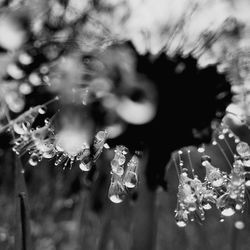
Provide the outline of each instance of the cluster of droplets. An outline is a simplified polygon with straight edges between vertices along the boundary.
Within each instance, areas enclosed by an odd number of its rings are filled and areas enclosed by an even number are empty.
[[[208,181],[203,182],[199,179],[197,175],[194,175],[194,172],[192,168],[192,179],[188,175],[188,169],[182,167],[184,164],[182,160],[180,160],[179,165],[180,170],[179,179],[177,207],[175,213],[176,222],[179,227],[183,227],[187,225],[188,220],[194,221],[195,217],[202,221],[205,219],[205,211],[211,208],[210,202],[215,202],[215,197],[213,189],[208,185]],[[215,171],[216,173],[216,179],[218,179],[217,172],[218,174],[217,170],[214,166],[214,169],[210,169],[210,172],[208,177],[212,181],[216,180],[215,179],[212,172]],[[179,156],[184,152],[179,151]],[[190,158],[190,150],[188,150],[188,154]]]
[[[119,145],[120,146],[116,146],[115,153],[114,157],[111,162],[111,181],[109,189],[108,194],[109,199],[114,203],[121,203],[124,199],[128,188],[129,189],[135,188],[138,182],[138,175],[139,157],[140,153],[139,152],[135,152],[135,153],[127,163],[126,169],[123,168],[125,168],[126,160],[126,155],[128,154],[128,150],[125,146]]]
[[[96,133],[92,145],[83,142],[82,147],[77,150],[75,154],[66,151],[57,143],[55,130],[52,125],[52,119],[45,119],[43,126],[34,128],[32,126],[38,115],[46,113],[46,104],[31,108],[15,119],[10,121],[1,131],[8,130],[13,133],[14,140],[13,143],[13,150],[19,157],[29,152],[29,158],[28,163],[32,166],[37,166],[42,159],[55,159],[54,166],[59,166],[63,165],[63,169],[69,164],[71,169],[73,163],[78,164],[80,169],[85,172],[90,171],[92,167],[98,159],[103,151],[104,148],[108,149],[109,147],[106,141],[108,137],[108,134],[106,130],[102,130]],[[110,200],[115,203],[119,203],[124,200],[127,190],[135,188],[138,182],[138,168],[141,152],[137,151],[135,153],[129,160],[127,156],[129,152],[125,146],[119,145],[121,146],[116,146],[114,157],[111,162],[111,182],[108,195]]]
[[[235,212],[235,208],[236,202],[231,201],[230,189],[233,187],[234,183],[232,182],[231,175],[234,175],[234,171],[232,168],[232,172],[229,176],[226,172],[221,171],[219,168],[215,167],[211,164],[211,158],[207,155],[203,157],[202,165],[204,166],[206,170],[206,174],[205,181],[207,188],[209,188],[213,193],[214,200],[212,201],[220,211],[221,213],[221,221],[224,221],[223,217],[226,216],[230,216],[234,214]],[[235,197],[231,196],[235,199],[237,198]],[[235,205],[232,207],[233,203]]]
[[[27,111],[16,119],[11,121],[7,126],[8,130],[12,130],[16,135],[15,136],[13,150],[17,155],[22,155],[29,151],[30,156],[29,161],[29,165],[35,166],[44,158],[51,158],[55,155],[55,151],[53,147],[53,143],[52,138],[53,131],[51,128],[49,119],[45,119],[45,125],[41,127],[33,128],[32,129],[32,125],[38,114],[44,114],[46,111],[46,105],[39,105]]]
[[[30,156],[28,161],[31,166],[35,166],[44,158],[50,159],[54,157],[56,155],[56,151],[54,147],[53,148],[53,143],[52,139],[53,131],[50,127],[50,122],[49,120],[45,120],[45,125],[42,127],[38,127],[29,131],[27,131],[23,134],[19,135],[21,136],[15,140],[13,150],[19,155],[29,152]]]
[[[45,124],[41,127],[32,128],[32,125],[39,114],[45,114],[47,109],[48,103],[31,108],[15,119],[9,122],[9,124],[2,129],[7,129],[14,132],[14,143],[13,150],[16,154],[21,156],[27,152],[30,154],[29,161],[30,166],[35,166],[44,158],[52,158],[57,154],[53,146],[53,130],[51,126],[51,123],[49,119],[45,119]]]
[[[197,175],[194,175],[194,169],[193,169],[190,157],[190,150],[187,150],[190,160],[189,164],[192,171],[192,177],[188,177],[188,169],[184,168],[184,163],[181,159],[182,151],[179,151],[179,169],[174,158],[175,164],[179,173],[179,182],[177,200],[177,207],[175,213],[176,222],[179,227],[185,227],[189,220],[193,221],[196,219],[205,220],[205,210],[211,209],[213,205],[220,211],[221,217],[220,221],[224,221],[224,218],[234,215],[237,212],[243,212],[246,199],[246,188],[250,186],[250,182],[247,177],[248,175],[250,152],[250,147],[246,142],[240,141],[237,136],[235,139],[237,154],[234,154],[234,163],[229,165],[232,167],[230,173],[222,171],[211,163],[211,157],[205,154],[205,150],[203,146],[197,151],[204,154],[201,156],[201,164],[205,169],[205,177],[203,181],[200,180]],[[223,127],[218,136],[218,140],[224,140],[227,132],[229,137],[234,137],[233,132]],[[222,151],[222,149],[217,141],[215,139],[213,145],[218,145]]]
[[[30,154],[29,161],[29,165],[36,166],[43,158],[50,159],[55,158],[55,166],[63,165],[64,169],[70,162],[70,168],[75,161],[79,164],[79,168],[83,171],[90,171],[91,167],[98,159],[104,148],[110,148],[106,142],[108,135],[107,131],[100,131],[96,133],[93,141],[93,145],[88,145],[88,143],[83,143],[82,147],[78,149],[77,154],[71,154],[57,144],[55,131],[52,125],[52,119],[45,119],[45,124],[41,127],[32,128],[32,125],[39,114],[45,114],[46,110],[46,104],[40,105],[31,108],[15,119],[10,121],[6,126],[2,128],[2,131],[6,130],[12,131],[14,136],[14,142],[13,151],[20,156],[28,152]]]
[[[234,159],[233,164],[229,164],[231,168],[231,170],[229,174],[224,173],[225,181],[223,182],[221,195],[217,199],[216,206],[221,212],[222,216],[232,216],[237,211],[243,212],[243,207],[245,203],[245,191],[246,187],[250,184],[247,180],[247,176],[248,172],[247,169],[250,165],[249,164],[250,150],[249,146],[246,142],[240,141],[239,137],[238,137],[228,128],[222,124],[222,125],[219,131],[218,140],[224,140],[232,154],[233,154],[230,146],[225,138],[227,133],[229,138],[233,138],[236,145],[236,154],[233,155]],[[221,152],[223,153],[221,146],[220,148]],[[221,222],[225,219],[221,218]],[[215,145],[218,143],[214,143]]]
[[[107,143],[105,143],[108,135],[107,131],[99,131],[95,136],[92,150],[91,151],[89,147],[86,147],[77,155],[76,160],[79,161],[79,167],[81,170],[86,172],[91,170],[92,165],[95,163],[101,154],[104,148],[106,148],[108,149],[109,147]]]
[[[221,211],[221,215],[224,216],[232,216],[237,211],[235,210],[242,211],[245,200],[244,202],[245,196],[245,173],[243,165],[241,161],[239,160],[235,160],[231,172],[227,178],[226,182],[224,184],[223,189],[224,193],[217,198],[216,204],[217,208]],[[221,221],[225,220],[222,217]]]
[[[54,166],[63,166],[63,169],[65,169],[69,162],[70,169],[74,163],[79,164],[80,169],[85,172],[90,171],[92,166],[97,160],[102,152],[104,147],[109,147],[105,142],[107,138],[107,131],[99,131],[95,136],[93,146],[93,150],[89,145],[85,144],[82,146],[77,155],[72,155],[65,151],[61,148],[56,145],[55,140],[55,132],[49,120],[45,120],[45,124],[43,127],[29,130],[27,133],[20,135],[20,137],[15,140],[15,145],[12,149],[18,154],[29,152],[30,155],[29,162],[30,165],[35,166],[44,158],[49,159],[55,158]]]

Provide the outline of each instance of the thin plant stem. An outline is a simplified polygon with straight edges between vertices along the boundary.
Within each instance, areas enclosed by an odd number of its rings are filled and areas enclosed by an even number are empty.
[[[16,208],[15,221],[16,227],[15,225],[16,230],[15,235],[15,250],[30,250],[31,248],[30,232],[29,217],[29,213],[27,197],[27,189],[24,176],[24,171],[23,166],[20,159],[16,155],[15,157],[15,192],[15,200]],[[6,106],[5,111],[6,117],[9,123],[11,121],[7,107]],[[10,130],[13,140],[15,139],[15,135],[13,130],[12,129]]]
[[[137,202],[135,208],[133,227],[133,239],[132,243],[131,250],[152,250],[156,249],[157,222],[156,196],[156,191],[148,188],[145,176],[141,180],[141,184],[139,190],[139,197]],[[144,173],[146,168],[149,167],[148,154],[150,152],[146,152],[140,163],[140,169],[141,173]],[[142,231],[143,233],[143,237],[141,237]]]
[[[226,136],[224,139],[225,143],[227,146],[229,150],[233,157],[234,157],[235,154],[234,154],[232,149],[228,141],[227,142]]]
[[[190,153],[190,149],[187,149],[188,158],[189,162],[189,166],[190,166],[193,178],[194,178],[194,170],[192,162]]]
[[[224,150],[221,146],[217,140],[217,145],[222,154],[227,162],[231,170],[233,168],[231,163],[226,154]]]
[[[179,180],[180,176],[179,178],[180,174],[180,169],[179,171],[178,166],[175,158],[173,157],[172,157],[174,165],[176,169],[178,180]]]

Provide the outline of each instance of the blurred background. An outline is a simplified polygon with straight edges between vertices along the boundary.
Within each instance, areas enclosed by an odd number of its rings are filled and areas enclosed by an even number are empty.
[[[222,120],[240,140],[250,143],[250,132],[247,123],[225,113],[226,109],[231,102],[238,103],[242,101],[231,86],[248,72],[248,62],[244,61],[245,71],[238,75],[237,68],[243,65],[234,58],[224,60],[224,49],[220,57],[237,71],[218,70],[218,64],[207,55],[206,59],[197,56],[211,50],[215,34],[203,32],[196,51],[187,54],[169,45],[167,52],[159,48],[163,38],[142,41],[140,36],[147,38],[147,33],[144,29],[137,37],[136,5],[123,1],[73,1],[60,0],[42,1],[34,0],[26,1],[2,0],[0,4],[0,117],[1,127],[0,148],[0,249],[21,250],[159,250],[167,249],[186,250],[206,249],[211,250],[238,250],[249,249],[250,239],[248,235],[250,230],[249,209],[249,190],[246,189],[244,211],[227,218],[222,223],[218,210],[214,208],[206,212],[204,222],[192,221],[184,229],[176,226],[175,215],[178,186],[178,177],[173,159],[180,148],[184,151],[182,160],[191,173],[190,164],[185,147],[189,147],[194,171],[202,181],[205,177],[205,170],[201,163],[201,154],[196,149],[202,145],[205,149],[205,154],[211,157],[213,165],[226,172],[230,172],[236,150],[235,138],[225,135],[226,139],[219,140],[219,146],[211,143],[214,139],[218,139],[217,131]],[[11,120],[24,117],[24,112],[37,105],[42,105],[56,97],[60,100],[49,103],[32,124],[33,129],[43,125],[47,118],[52,120],[55,136],[67,131],[73,132],[63,139],[66,145],[73,147],[73,137],[83,136],[87,143],[93,144],[95,133],[101,130],[107,130],[109,149],[105,149],[89,172],[83,172],[78,163],[59,165],[55,164],[57,158],[43,159],[36,164],[29,164],[29,149],[18,157],[12,150],[15,139],[11,132]],[[140,150],[140,163],[138,169],[138,182],[135,189],[127,191],[122,203],[112,203],[108,196],[111,179],[111,163],[116,145],[125,145],[129,150],[129,157]],[[217,40],[221,47],[221,39],[233,44],[241,26],[234,23],[229,27],[223,23],[224,32],[216,30]],[[176,25],[173,30],[163,29],[164,24],[156,22],[162,29],[161,37],[169,33],[177,35],[180,29]],[[122,25],[128,21],[129,32],[129,39],[121,35]],[[249,91],[242,92],[246,97]],[[111,20],[117,20],[114,26]]]

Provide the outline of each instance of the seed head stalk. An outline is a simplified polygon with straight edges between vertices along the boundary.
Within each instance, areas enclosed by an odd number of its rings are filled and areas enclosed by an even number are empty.
[[[26,184],[24,176],[24,169],[20,158],[15,155],[14,171],[15,199],[15,250],[29,250],[31,249],[31,245],[29,217],[29,209]],[[11,120],[9,114],[8,108],[6,106],[5,111],[5,112],[8,122],[8,124]],[[13,140],[15,139],[15,135],[13,130],[11,128],[11,134],[13,138]]]

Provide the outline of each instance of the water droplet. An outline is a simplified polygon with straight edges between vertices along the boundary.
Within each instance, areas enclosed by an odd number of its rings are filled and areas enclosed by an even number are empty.
[[[90,162],[86,164],[83,162],[82,161],[79,165],[79,168],[83,171],[88,172],[86,171],[90,171],[91,167],[91,163]]]
[[[212,181],[212,186],[217,187],[223,186],[222,185],[224,181],[223,178],[219,178]]]
[[[206,204],[204,204],[203,207],[205,210],[208,210],[212,208],[212,206],[208,203]]]
[[[32,87],[27,83],[22,83],[21,85],[20,83],[19,90],[22,94],[27,95],[31,93],[32,91]]]
[[[225,135],[223,134],[221,134],[217,137],[221,140],[223,140],[225,137]]]
[[[117,180],[116,180],[112,182],[111,183],[108,193],[108,196],[110,200],[114,203],[120,203],[124,200],[125,196],[125,190],[121,182]]]
[[[238,204],[237,203],[235,207],[237,211],[238,210],[241,210],[242,209],[242,205]]]
[[[116,170],[119,165],[119,164],[118,160],[114,159],[111,161],[111,166],[113,171],[113,168],[116,172]]]
[[[38,110],[39,114],[45,114],[47,110],[48,109],[44,106],[40,107]]]
[[[188,207],[188,209],[190,212],[194,212],[196,209],[197,208],[195,203],[190,203]]]
[[[41,84],[41,80],[38,74],[36,73],[31,73],[29,77],[29,81],[32,85],[37,86],[39,86]]]
[[[233,208],[229,207],[230,208],[224,208],[221,213],[223,216],[229,217],[235,214],[235,210]]]
[[[56,153],[55,149],[51,149],[51,150],[43,152],[43,157],[49,159],[53,158],[56,154]]]
[[[200,153],[206,152],[205,151],[204,147],[199,147],[198,150],[199,154]]]
[[[224,179],[222,174],[219,169],[218,169],[211,165],[208,161],[204,161],[203,164],[205,166],[206,170],[206,176],[207,180],[211,183],[213,187],[220,187],[224,183]]]
[[[244,159],[243,161],[243,165],[246,167],[250,167],[250,159]]]
[[[44,121],[44,122],[47,126],[50,122],[50,119],[48,118],[47,117]]]
[[[100,141],[104,141],[106,138],[107,133],[104,131],[99,131],[96,135],[96,139]]]
[[[56,166],[57,166],[63,163],[65,163],[63,162],[67,159],[67,155],[65,154],[63,154],[56,160],[55,165]]]
[[[128,154],[129,150],[127,149],[129,148],[123,147],[122,152],[124,155]]]
[[[16,133],[20,135],[24,134],[26,131],[22,125],[22,123],[14,123],[13,125],[13,129],[15,132]]]
[[[13,78],[17,80],[18,80],[24,77],[24,72],[15,64],[11,64],[7,66],[7,73]]]
[[[138,180],[137,178],[137,174],[135,172],[131,171],[126,171],[123,181],[125,186],[129,188],[134,188],[137,184]]]
[[[177,221],[176,223],[178,227],[185,227],[187,225],[185,221]]]
[[[29,54],[25,53],[21,53],[23,54],[20,54],[18,59],[20,63],[24,65],[28,65],[32,63],[33,59],[32,58]]]
[[[59,152],[63,152],[64,150],[61,146],[57,144],[56,147],[56,148]]]
[[[125,163],[126,159],[126,157],[122,154],[123,155],[119,155],[118,160],[119,165],[123,165]]]
[[[22,127],[25,131],[26,133],[28,131],[31,126],[31,124],[27,121],[25,121],[21,123]]]
[[[250,180],[247,180],[245,183],[246,186],[249,187],[250,187]]]
[[[202,166],[207,167],[205,166],[211,165],[209,161],[203,161],[202,164]]]
[[[32,166],[36,166],[38,164],[39,160],[39,158],[37,154],[35,153],[34,153],[30,156],[29,160],[29,164]]]
[[[237,221],[234,223],[235,227],[236,228],[240,230],[244,229],[245,225],[244,222],[240,221]]]
[[[235,143],[239,143],[240,141],[240,139],[239,138],[235,138]]]
[[[124,173],[124,168],[121,166],[119,166],[116,171],[115,174],[120,175],[118,176],[122,176]]]
[[[208,155],[203,155],[201,158],[201,162],[204,163],[202,162],[207,161],[211,163],[211,157]]]
[[[244,142],[239,142],[236,147],[236,150],[240,156],[245,157],[250,156],[250,148],[248,144]]]
[[[40,69],[40,73],[42,73],[44,75],[49,73],[49,67],[44,65],[44,67],[43,65]]]
[[[24,99],[23,98],[18,92],[10,91],[5,95],[5,100],[10,110],[16,113],[18,113],[22,111],[25,105]]]
[[[119,154],[121,154],[126,155],[128,152],[128,148],[122,145],[118,145],[120,146],[116,146],[115,152],[119,152]]]

